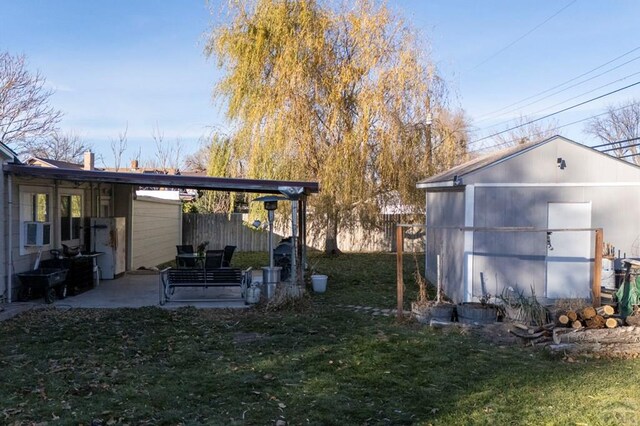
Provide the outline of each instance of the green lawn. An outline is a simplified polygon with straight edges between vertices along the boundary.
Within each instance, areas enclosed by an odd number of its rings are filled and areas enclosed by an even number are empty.
[[[465,333],[435,331],[411,322],[398,323],[392,318],[371,316],[334,307],[339,302],[392,308],[395,303],[395,256],[386,254],[321,258],[317,269],[331,276],[327,294],[311,296],[301,309],[266,313],[258,311],[204,311],[191,308],[172,311],[153,308],[109,310],[32,311],[0,324],[0,424],[85,424],[208,424],[272,424],[281,419],[293,424],[393,424],[488,425],[521,424],[592,425],[637,424],[640,407],[640,362],[636,360],[591,360],[570,363],[530,349],[494,346]],[[263,264],[264,259],[252,254],[238,254],[237,265]]]

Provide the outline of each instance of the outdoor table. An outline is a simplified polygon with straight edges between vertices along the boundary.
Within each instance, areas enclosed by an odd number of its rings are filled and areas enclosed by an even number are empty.
[[[197,268],[203,268],[204,266],[205,255],[197,253],[184,253],[176,255],[176,267],[181,268],[191,268],[187,266],[179,266],[185,263],[186,260],[193,260],[193,262]]]

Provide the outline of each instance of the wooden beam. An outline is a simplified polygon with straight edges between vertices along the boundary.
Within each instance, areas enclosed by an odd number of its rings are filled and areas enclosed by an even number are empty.
[[[595,230],[594,264],[593,279],[592,286],[593,302],[593,306],[598,307],[601,305],[601,290],[602,270],[603,238],[603,228],[599,228]]]
[[[396,236],[397,270],[397,318],[400,319],[403,317],[403,301],[404,293],[403,270],[403,253],[404,231],[403,227],[397,225],[396,232]]]

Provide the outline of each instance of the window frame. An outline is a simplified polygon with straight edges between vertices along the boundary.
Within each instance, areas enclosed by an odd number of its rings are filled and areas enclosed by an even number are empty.
[[[53,188],[48,186],[41,186],[19,185],[19,224],[20,228],[19,235],[19,243],[20,255],[25,255],[39,252],[39,251],[51,248],[55,237],[54,227],[53,203],[54,199]],[[26,228],[25,223],[34,221],[33,210],[31,206],[33,198],[37,194],[43,194],[47,195],[46,215],[47,221],[36,221],[34,222],[48,223],[51,231],[49,239],[49,243],[42,246],[26,246]],[[30,213],[28,217],[26,213]]]
[[[85,217],[84,204],[84,190],[80,189],[65,188],[59,187],[58,190],[58,210],[57,221],[58,235],[61,244],[73,247],[81,246],[84,239],[82,231],[83,221]],[[80,222],[78,238],[73,238],[66,240],[63,239],[62,232],[62,201],[63,197],[72,197],[75,196],[80,196]],[[69,224],[70,236],[73,236],[73,216],[69,216],[70,223]],[[71,203],[69,208],[72,208],[72,198],[70,198]]]

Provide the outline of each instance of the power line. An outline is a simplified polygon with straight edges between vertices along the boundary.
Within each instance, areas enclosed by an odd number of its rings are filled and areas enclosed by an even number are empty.
[[[530,96],[519,101],[513,103],[504,107],[482,115],[479,118],[490,116],[503,111],[514,106],[532,99],[556,89],[581,78],[610,64],[638,50],[640,50],[640,46],[638,46],[609,61],[590,70],[566,81],[536,94]],[[622,66],[632,61],[628,61],[621,65]],[[619,67],[617,67],[608,71],[616,70]]]
[[[541,101],[578,86],[595,79],[606,74],[622,67],[630,63],[640,59],[640,56],[637,57],[589,78],[581,81],[545,96],[522,106],[517,109],[522,109],[535,104]],[[547,90],[538,94],[525,99],[526,100],[537,97],[538,96],[547,93],[555,88],[560,87],[568,83],[568,82],[563,83],[563,84]],[[516,108],[508,111],[501,115],[503,115],[516,110]],[[481,122],[489,120],[491,118],[487,118],[479,121]],[[515,105],[524,102],[523,100],[511,105]],[[591,90],[594,91],[605,86],[599,86],[601,87]],[[630,77],[638,73],[630,75],[624,78]],[[612,84],[621,80],[618,80],[609,84]],[[505,107],[499,111],[506,109]],[[636,50],[640,48],[639,46]],[[575,79],[569,81],[574,81]],[[553,106],[547,108],[552,108]]]
[[[640,84],[640,80],[636,82],[631,84],[604,94],[573,105],[530,121],[518,125],[490,135],[481,138],[474,141],[469,142],[469,145],[475,143],[491,138],[510,131],[545,119],[567,111],[578,107],[594,101],[630,88]]]
[[[591,147],[596,148],[608,146],[616,144],[618,144],[640,140],[640,137],[633,137],[635,138],[631,138],[623,140],[611,142]],[[619,149],[620,149],[620,147],[613,147],[615,148],[611,148],[604,150],[600,151],[602,152],[606,152],[613,151]],[[633,145],[628,145],[622,148],[626,148],[640,145],[640,144],[631,144]]]
[[[481,62],[467,72],[473,71],[483,65],[503,52],[539,28],[569,7],[574,4],[578,0],[574,0],[569,3],[560,9],[542,22],[531,29],[524,34],[501,49]]]
[[[538,136],[544,133],[554,131],[596,118],[614,112],[621,110],[630,106],[634,106],[640,104],[640,102],[636,102],[615,109],[598,114],[589,116],[585,118],[568,123],[543,131],[538,132],[533,134],[532,136]],[[513,141],[507,141],[492,145],[488,147],[480,148],[474,151],[470,151],[470,153],[474,153],[490,149],[492,149],[511,144]],[[627,141],[618,141],[616,142],[609,142],[601,145],[591,146],[595,149],[617,143],[622,143]]]
[[[610,82],[572,97],[534,112],[530,115],[536,115],[543,112],[555,107],[566,103],[576,99],[594,92],[603,88],[625,80],[636,75],[640,74],[640,71],[627,75],[621,78]],[[477,132],[504,125],[509,123],[513,120],[505,120],[505,121],[476,130],[475,132]]]

